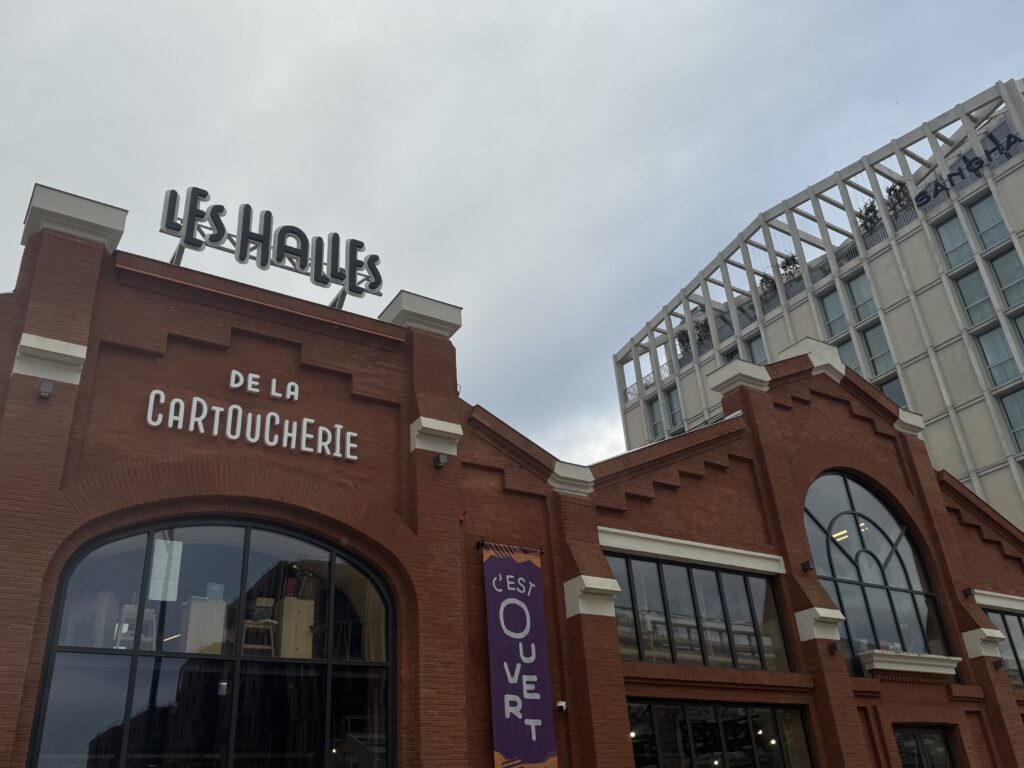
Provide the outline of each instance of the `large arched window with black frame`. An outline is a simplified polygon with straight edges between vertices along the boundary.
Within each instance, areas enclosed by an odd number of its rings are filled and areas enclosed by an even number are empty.
[[[44,768],[244,768],[352,766],[383,768],[394,765],[393,613],[389,593],[380,579],[356,559],[323,543],[268,525],[215,520],[189,521],[150,527],[93,543],[75,556],[64,572],[57,598],[29,765]]]
[[[845,616],[847,621],[841,626],[842,645],[852,673],[860,674],[859,652],[875,649],[946,655],[948,651],[934,596],[925,570],[907,529],[877,496],[852,477],[837,473],[821,475],[810,487],[805,500],[805,528],[810,541],[815,569],[822,585]]]

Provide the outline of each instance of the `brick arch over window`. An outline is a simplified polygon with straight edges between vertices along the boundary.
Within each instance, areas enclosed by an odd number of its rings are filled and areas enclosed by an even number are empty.
[[[841,629],[842,646],[852,673],[860,672],[858,654],[875,649],[945,655],[948,651],[930,580],[908,529],[882,500],[859,479],[845,473],[829,472],[818,477],[807,491],[804,507],[804,522],[817,575],[822,586],[846,617]]]

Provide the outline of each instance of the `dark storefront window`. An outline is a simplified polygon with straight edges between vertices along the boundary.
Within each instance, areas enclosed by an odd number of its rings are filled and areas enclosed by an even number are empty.
[[[608,554],[608,561],[621,589],[616,601],[620,646],[623,659],[738,668],[778,670],[789,670],[775,598],[770,584],[765,577]]]
[[[955,768],[955,764],[945,731],[925,728],[895,728],[895,735],[901,760],[901,768]]]
[[[249,768],[348,766],[382,768],[391,765],[389,610],[379,582],[348,557],[299,537],[257,527],[226,524],[192,524],[134,534],[93,548],[66,574],[58,612],[59,622],[30,765],[46,768]]]
[[[905,528],[876,496],[854,480],[839,474],[827,474],[818,478],[809,489],[805,503],[805,526],[810,542],[815,570],[823,586],[847,619],[841,627],[842,644],[851,672],[859,673],[858,653],[873,649],[939,654],[948,652],[933,595],[924,569]]]
[[[1015,686],[1024,686],[1024,672],[1022,666],[1024,659],[1024,617],[1017,614],[992,611],[987,611],[988,616],[998,630],[1004,634],[1004,640],[1000,642],[1001,655],[1011,683]]]
[[[801,714],[797,708],[728,704],[646,701],[629,701],[630,732],[636,768],[811,768],[812,764]]]

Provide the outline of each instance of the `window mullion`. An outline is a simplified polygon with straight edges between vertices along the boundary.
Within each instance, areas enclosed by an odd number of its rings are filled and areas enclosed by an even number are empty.
[[[760,768],[760,762],[756,743],[756,739],[753,724],[751,710],[751,706],[746,706],[745,709],[746,713],[752,753],[754,758],[755,768]]]
[[[761,668],[767,671],[767,661],[763,645],[759,624],[749,583],[749,577],[744,574],[743,580],[748,601],[751,613],[752,624],[759,653],[761,662]],[[774,597],[768,593],[771,589],[771,585],[767,578],[765,578],[765,586],[766,600]]]
[[[708,653],[703,628],[703,621],[701,615],[701,608],[697,599],[697,595],[693,578],[692,568],[686,565],[686,570],[691,594],[691,598],[697,630],[699,646],[701,650],[703,666],[708,666]]]
[[[1003,621],[1008,633],[1007,641],[1016,660],[1018,668],[1024,677],[1024,667],[1021,666],[1021,653],[1024,649],[1017,649],[1017,643],[1014,641],[1012,633],[1009,633],[1009,620],[1017,620],[1019,624],[1024,624],[1019,616],[1015,614],[1003,614]]]
[[[327,590],[328,607],[327,626],[324,634],[326,667],[325,716],[324,749],[322,761],[324,768],[328,767],[330,751],[331,733],[331,712],[332,706],[333,672],[332,661],[334,657],[334,647],[333,642],[335,599],[334,589],[335,581],[335,570],[337,559],[336,555],[331,550],[327,573],[328,577]]]
[[[711,707],[714,714],[720,735],[720,739],[721,751],[723,756],[724,768],[730,768],[729,752],[728,751],[720,705],[714,703]]]
[[[122,768],[126,765],[131,713],[141,638],[141,629],[144,625],[145,607],[148,595],[148,586],[151,573],[151,566],[153,555],[155,533],[151,530],[147,536],[146,552],[143,567],[142,577],[136,609],[135,625],[132,654],[130,665],[122,730],[120,752],[117,765]]]
[[[665,617],[666,627],[670,648],[670,654],[673,664],[677,663],[677,655],[672,624],[672,618],[669,605],[666,586],[663,574],[663,566],[661,562],[656,562],[656,567],[660,590],[663,601],[663,612]]]
[[[244,628],[247,600],[248,563],[250,558],[251,534],[253,528],[246,526],[244,535],[242,557],[241,580],[236,618],[236,636],[234,652],[233,687],[231,693],[231,705],[227,767],[231,768],[234,764],[238,711],[239,693],[244,635]]]
[[[731,622],[729,614],[729,608],[726,602],[725,593],[720,571],[714,571],[719,591],[720,600],[723,610],[723,615],[729,648],[731,655],[733,668],[738,668],[737,658]]]
[[[644,661],[644,651],[640,628],[640,624],[639,613],[635,591],[632,569],[633,558],[624,558],[626,566],[627,579],[631,600],[631,606],[634,622],[634,631],[637,639],[638,659]]]

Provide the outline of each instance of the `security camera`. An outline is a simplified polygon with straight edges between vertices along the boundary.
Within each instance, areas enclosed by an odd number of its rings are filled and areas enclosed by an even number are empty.
[[[567,711],[567,702],[564,700],[560,700],[555,703],[555,707],[557,711],[562,712]]]

